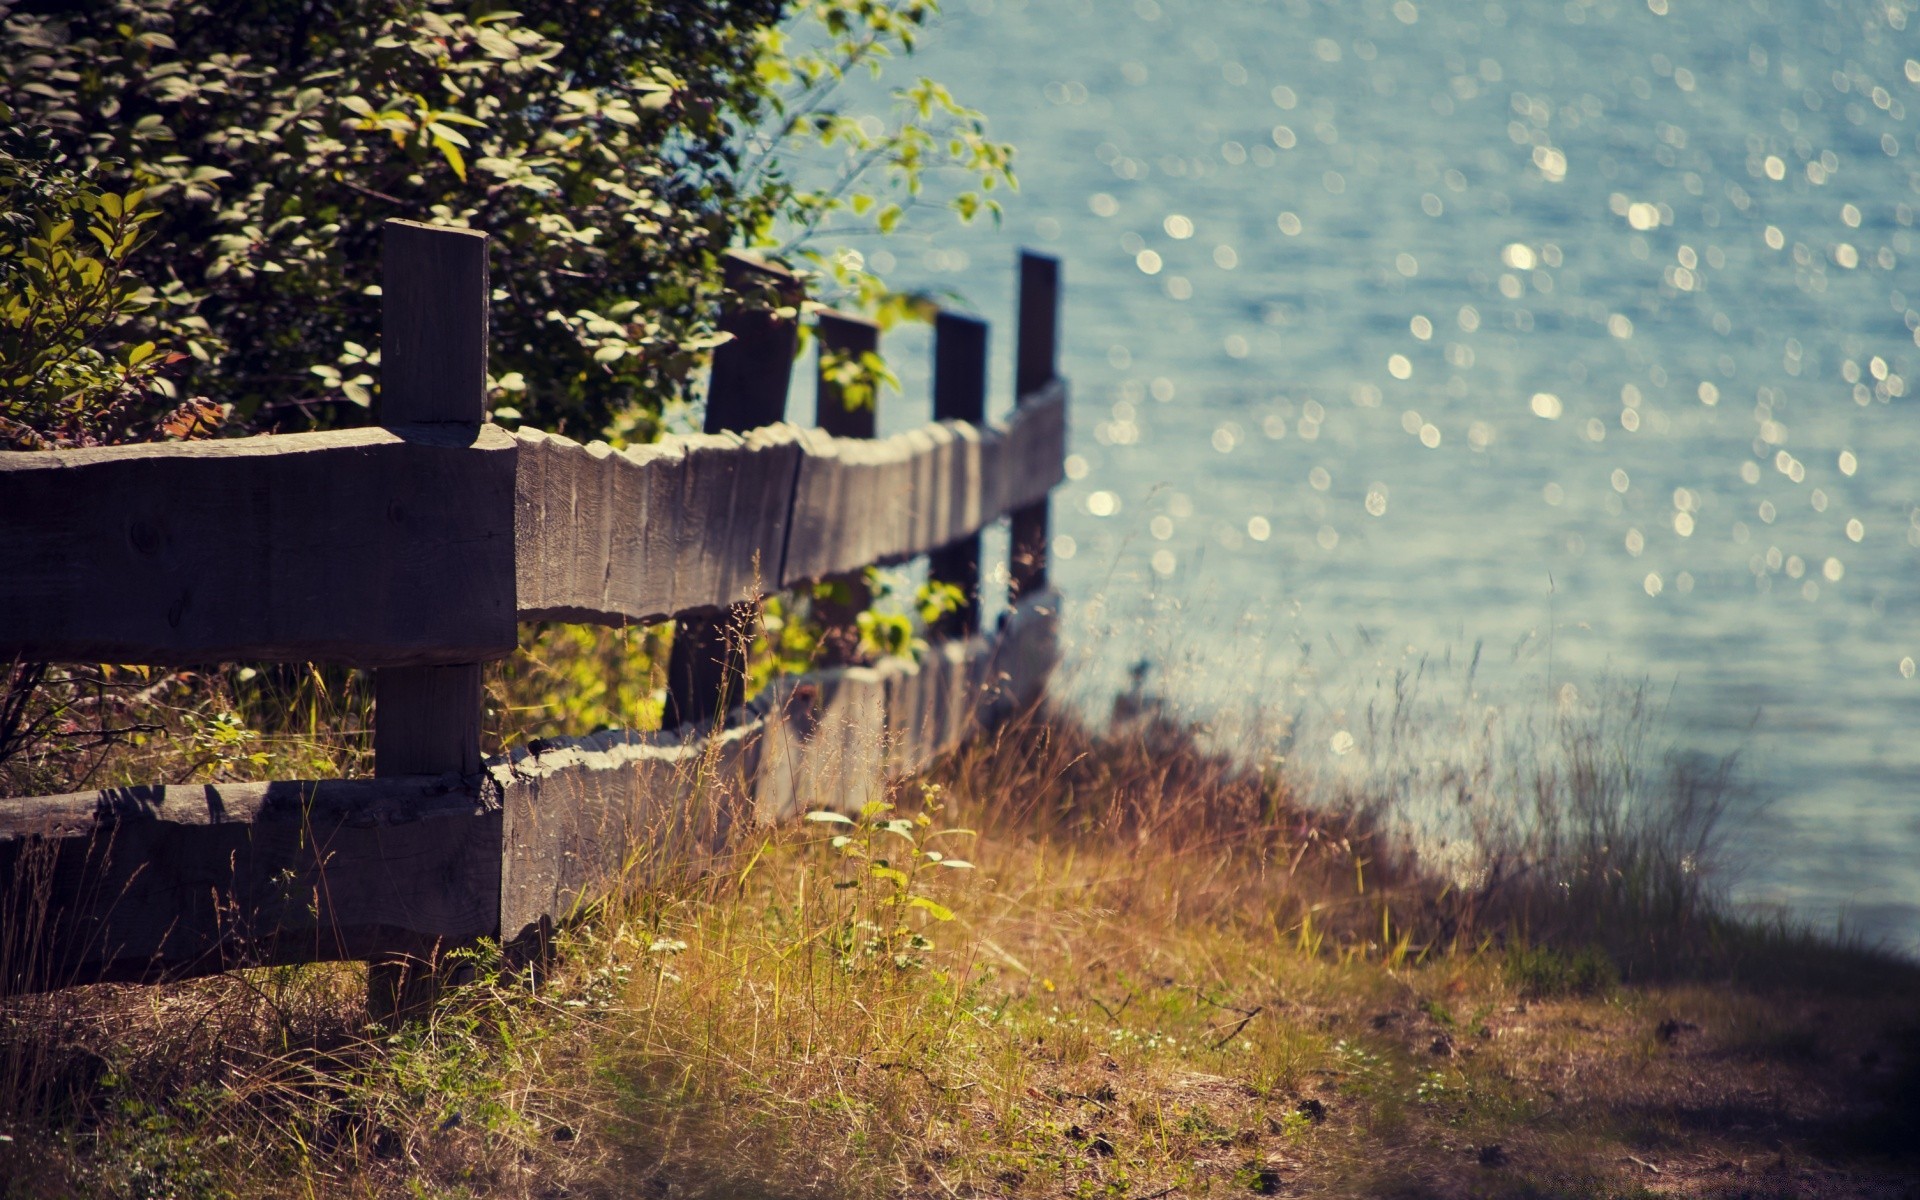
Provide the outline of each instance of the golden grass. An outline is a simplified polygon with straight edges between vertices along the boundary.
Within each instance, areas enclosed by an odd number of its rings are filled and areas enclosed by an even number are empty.
[[[1700,910],[1692,942],[1608,978],[1616,956],[1530,901],[1531,940],[1513,936],[1511,913],[1431,880],[1358,817],[1315,815],[1280,778],[1201,751],[1178,726],[1147,716],[1095,735],[1067,717],[1040,715],[971,748],[854,825],[803,823],[754,836],[717,870],[618,897],[574,926],[537,984],[492,964],[420,1025],[389,1035],[361,1024],[356,967],[261,971],[171,988],[104,988],[7,1003],[0,1116],[0,1196],[1020,1197],[1293,1194],[1443,1196],[1902,1195],[1918,1163],[1908,1133],[1920,1120],[1920,990],[1908,965]],[[973,863],[948,870],[926,850]]]

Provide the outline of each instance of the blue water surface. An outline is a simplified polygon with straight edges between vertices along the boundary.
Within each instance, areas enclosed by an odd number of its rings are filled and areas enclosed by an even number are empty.
[[[1071,480],[1055,499],[1055,576],[1072,600],[1094,674],[1116,678],[1142,652],[1180,658],[1161,683],[1202,707],[1259,701],[1317,711],[1314,736],[1350,734],[1332,753],[1371,753],[1359,715],[1375,682],[1424,659],[1443,678],[1482,648],[1473,703],[1555,703],[1605,677],[1650,680],[1667,702],[1665,736],[1712,753],[1737,748],[1766,805],[1735,826],[1742,895],[1910,947],[1920,943],[1920,510],[1913,397],[1920,323],[1920,17],[1912,0],[1576,0],[1566,3],[1279,0],[949,0],[947,18],[909,69],[942,79],[1017,146],[1021,188],[1001,225],[865,244],[897,284],[957,289],[996,323],[996,354],[1008,376],[1013,248],[1032,245],[1065,261],[1064,370],[1074,384]]]

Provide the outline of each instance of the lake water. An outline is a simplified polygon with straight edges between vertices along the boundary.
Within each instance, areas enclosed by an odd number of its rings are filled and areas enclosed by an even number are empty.
[[[1610,673],[1671,691],[1665,735],[1711,752],[1737,746],[1768,804],[1738,824],[1743,894],[1912,948],[1920,942],[1920,493],[1914,477],[1920,329],[1920,15],[1913,0],[1574,0],[1570,3],[1260,0],[949,0],[947,18],[912,68],[945,81],[1018,147],[1021,185],[1002,226],[876,244],[896,284],[956,287],[996,323],[998,359],[1009,357],[1012,248],[1029,244],[1065,261],[1064,372],[1075,384],[1072,481],[1056,495],[1055,577],[1071,598],[1098,674],[1169,645],[1189,660],[1163,683],[1203,706],[1266,694],[1371,748],[1353,719],[1374,681],[1423,658],[1461,663],[1483,644],[1478,703],[1534,704]]]

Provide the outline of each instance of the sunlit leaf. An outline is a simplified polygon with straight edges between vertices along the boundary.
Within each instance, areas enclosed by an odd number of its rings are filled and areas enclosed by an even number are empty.
[[[955,915],[952,910],[926,897],[920,896],[915,896],[908,901],[908,905],[925,911],[936,920],[944,922],[955,920]]]

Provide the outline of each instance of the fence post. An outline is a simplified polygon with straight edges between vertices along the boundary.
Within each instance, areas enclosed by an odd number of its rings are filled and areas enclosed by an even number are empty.
[[[1019,265],[1018,334],[1016,353],[1016,402],[1025,404],[1056,378],[1060,267],[1059,260],[1022,250]],[[1050,500],[1044,499],[1013,513],[1011,527],[1010,599],[1014,602],[1046,589]]]
[[[383,427],[443,426],[477,433],[485,417],[489,292],[486,233],[389,219],[383,227],[381,382],[378,415]],[[481,665],[382,668],[375,672],[374,755],[376,776],[470,774],[480,769],[480,726],[483,701]],[[433,947],[421,947],[422,956],[397,956],[372,963],[369,972],[369,1017],[384,1025],[430,1004],[437,992]],[[421,621],[434,619],[424,596]]]
[[[704,423],[705,432],[742,432],[783,420],[797,343],[798,324],[795,313],[803,297],[799,280],[783,267],[743,253],[729,251],[724,262],[726,286],[737,297],[731,310],[721,318],[720,328],[734,337],[714,351]],[[717,724],[743,697],[746,656],[757,620],[758,602],[743,602],[718,615],[682,619],[677,623],[669,658],[663,726],[671,729],[697,720]],[[769,584],[776,583],[781,563],[765,564]]]
[[[936,317],[934,346],[933,413],[935,421],[965,421],[984,428],[986,414],[989,326],[982,320],[942,310]],[[932,552],[929,558],[929,579],[959,588],[964,600],[955,611],[942,618],[933,633],[948,639],[970,637],[979,630],[981,537],[978,532]]]
[[[859,407],[848,407],[846,386],[829,376],[827,359],[836,355],[856,360],[879,349],[879,326],[858,316],[823,311],[818,316],[815,331],[819,341],[820,368],[817,381],[816,422],[821,430],[837,437],[871,439],[877,435],[877,390]],[[829,576],[823,581],[836,595],[815,601],[814,612],[821,625],[820,664],[828,667],[848,664],[857,658],[859,639],[857,616],[871,605],[872,595],[863,570]]]

